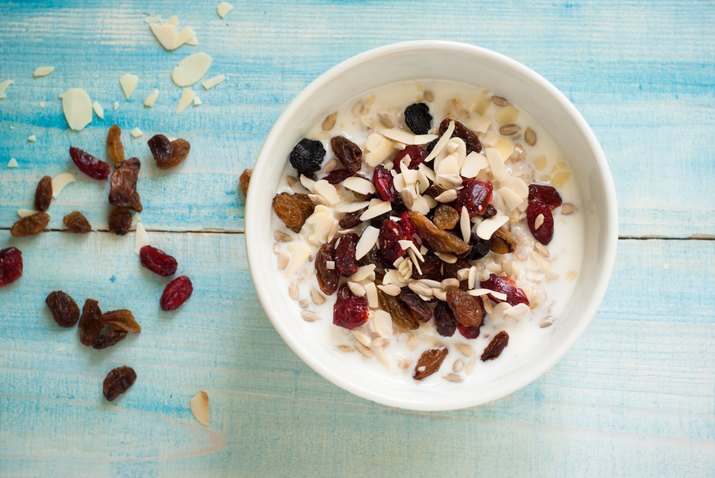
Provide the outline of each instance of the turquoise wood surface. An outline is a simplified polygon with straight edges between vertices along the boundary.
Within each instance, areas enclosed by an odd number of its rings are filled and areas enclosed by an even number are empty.
[[[92,2],[1,2],[0,7],[0,80],[15,80],[0,104],[0,249],[10,244],[23,249],[27,271],[19,282],[0,291],[0,476],[711,476],[715,475],[715,240],[715,162],[710,141],[715,124],[715,6],[712,2],[579,2],[295,1],[233,2],[237,9],[222,21],[215,15],[217,2],[102,1]],[[265,135],[288,101],[323,70],[358,52],[387,43],[412,39],[443,39],[469,42],[505,53],[535,69],[567,94],[592,125],[609,159],[618,191],[621,237],[616,268],[605,303],[583,338],[551,371],[525,389],[482,407],[450,413],[417,413],[390,409],[353,397],[317,376],[288,349],[269,323],[255,297],[244,253],[242,199],[236,194],[238,173],[253,163]],[[176,314],[161,313],[156,302],[164,283],[139,268],[132,235],[120,238],[101,231],[79,238],[54,230],[32,239],[11,239],[9,232],[18,208],[31,207],[35,184],[42,175],[74,170],[66,153],[70,143],[102,154],[105,129],[115,121],[126,131],[141,127],[144,137],[124,140],[128,153],[148,160],[145,140],[157,131],[188,138],[193,146],[190,159],[177,173],[162,173],[145,160],[139,188],[146,208],[141,217],[154,244],[175,254],[197,288],[193,298]],[[108,309],[131,306],[145,330],[114,348],[99,352],[81,347],[74,331],[59,330],[44,307],[44,296],[59,288],[79,298],[94,296]],[[224,73],[228,81],[212,90],[196,89],[204,104],[174,115],[180,90],[170,83],[170,67],[193,51],[205,51],[215,58],[209,75]],[[106,228],[106,186],[79,176],[51,206],[52,228],[60,229],[63,214],[80,208],[98,229]],[[104,106],[106,116],[79,133],[67,131],[57,95],[74,86],[83,87]],[[165,52],[144,24],[145,15],[176,16],[198,34],[199,46]],[[101,399],[101,381],[110,367],[130,363],[140,375],[131,391],[111,405]],[[201,388],[210,394],[212,422],[207,428],[193,420],[187,400]],[[141,77],[132,99],[125,101],[117,80],[126,71]],[[162,91],[154,109],[145,109],[141,103],[154,87]],[[43,64],[57,67],[53,75],[33,80],[32,71]],[[19,169],[4,168],[11,156],[19,162]]]

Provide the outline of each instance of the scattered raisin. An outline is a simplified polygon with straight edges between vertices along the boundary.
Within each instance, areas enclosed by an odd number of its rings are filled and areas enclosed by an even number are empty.
[[[496,208],[491,204],[488,204],[485,211],[482,215],[483,218],[486,219],[496,216],[497,212]]]
[[[141,332],[141,326],[136,321],[131,311],[127,309],[122,309],[118,310],[106,312],[101,316],[101,322],[106,325],[116,330],[121,331],[129,332],[137,334]]]
[[[242,172],[239,179],[240,188],[244,198],[246,198],[252,173],[252,169],[247,169]]]
[[[349,277],[358,271],[358,264],[356,258],[356,247],[359,237],[356,233],[350,233],[340,238],[335,249],[335,262],[336,268],[343,277]]]
[[[124,148],[121,139],[121,129],[115,124],[113,124],[108,131],[106,143],[107,156],[112,163],[116,166],[122,163],[125,159]]]
[[[481,326],[477,327],[473,327],[462,325],[464,324],[457,323],[457,327],[460,333],[464,338],[469,339],[476,339],[479,335]]]
[[[176,309],[186,302],[192,294],[193,290],[193,286],[191,280],[186,276],[180,276],[169,283],[165,288],[161,297],[160,304],[162,310],[167,311],[171,311]]]
[[[498,254],[504,254],[513,253],[516,249],[516,242],[509,230],[502,226],[494,232],[489,241],[489,250]]]
[[[357,226],[363,222],[360,218],[367,208],[367,207],[350,213],[346,213],[339,221],[339,226],[343,229],[349,229]]]
[[[462,269],[469,269],[472,264],[468,260],[460,257],[457,261],[451,264],[447,263],[443,263],[442,268],[443,274],[443,278],[454,278],[458,275],[458,271]],[[467,283],[466,279],[465,281],[461,281],[461,288],[466,290]]]
[[[127,391],[134,383],[137,377],[136,372],[131,368],[126,366],[122,366],[114,369],[109,372],[103,382],[103,395],[108,401],[112,401]]]
[[[298,173],[306,175],[318,171],[320,168],[326,153],[322,143],[320,141],[303,138],[293,148],[289,156],[289,160],[291,165]]]
[[[416,380],[421,380],[433,374],[439,370],[448,353],[447,347],[439,349],[429,349],[422,353],[415,367],[413,378]]]
[[[405,239],[403,237],[402,227],[397,222],[387,219],[382,222],[378,238],[378,244],[380,253],[389,263],[393,263],[397,259],[405,254],[405,252],[397,241]]]
[[[115,206],[110,212],[108,223],[108,227],[110,231],[118,235],[122,236],[128,233],[131,227],[132,217],[130,210],[128,208]]]
[[[442,230],[450,230],[455,228],[460,219],[460,213],[454,208],[445,204],[440,204],[434,211],[434,215],[432,220],[437,227]]]
[[[102,313],[97,301],[92,299],[86,299],[79,321],[79,335],[81,343],[86,346],[90,346],[100,337],[103,327],[101,320]]]
[[[165,277],[170,276],[176,272],[178,264],[175,258],[167,254],[161,250],[148,245],[146,245],[140,249],[140,261],[142,266],[158,275]]]
[[[299,232],[305,221],[313,212],[314,206],[307,194],[301,194],[279,193],[273,199],[272,205],[276,214],[284,223],[288,228],[295,232]]]
[[[190,151],[190,144],[187,140],[180,138],[171,141],[172,149],[172,153],[168,161],[161,163],[157,161],[157,166],[162,169],[168,169],[179,165],[186,159]]]
[[[434,198],[438,196],[443,193],[446,189],[443,187],[437,184],[432,183],[426,190],[425,190],[423,194],[430,197]]]
[[[45,229],[49,223],[50,217],[46,212],[39,212],[20,219],[12,225],[11,232],[12,236],[17,237],[25,237],[37,235]]]
[[[414,318],[423,323],[427,322],[432,318],[434,309],[437,303],[433,302],[427,302],[421,299],[418,295],[411,292],[407,292],[403,289],[399,295],[398,298],[405,306]]]
[[[378,289],[378,295],[380,307],[391,315],[393,324],[403,329],[412,330],[419,328],[419,321],[414,317],[412,315],[404,304],[397,298],[389,295]]]
[[[453,336],[457,328],[457,322],[447,302],[439,301],[435,309],[434,315],[437,332],[442,336],[449,337]]]
[[[396,170],[401,171],[401,165],[402,160],[405,156],[409,156],[411,158],[407,169],[417,169],[419,165],[424,161],[428,154],[425,150],[416,145],[411,145],[406,147],[402,150],[397,152],[393,160],[393,165]]]
[[[161,164],[166,164],[170,159],[173,151],[173,147],[170,140],[164,134],[157,134],[148,140],[147,144],[158,166]]]
[[[49,208],[52,198],[52,178],[49,176],[44,176],[38,183],[35,193],[34,202],[36,210],[44,212]]]
[[[110,173],[110,168],[108,164],[100,160],[94,156],[78,148],[71,146],[69,150],[71,158],[80,171],[90,177],[97,180],[106,180]]]
[[[483,239],[479,237],[473,232],[471,236],[471,240],[470,243],[472,248],[470,252],[467,257],[467,259],[472,260],[478,260],[483,258],[489,253],[491,245],[491,241]]]
[[[432,118],[427,104],[423,103],[415,103],[406,107],[404,114],[405,123],[414,134],[418,135],[427,134],[431,128]]]
[[[553,186],[532,184],[529,186],[528,203],[536,200],[540,200],[552,210],[562,205],[562,198],[556,189]]]
[[[18,280],[23,275],[23,263],[21,251],[14,247],[11,247],[0,250],[0,287],[6,286]]]
[[[466,207],[470,217],[484,214],[492,197],[493,189],[491,182],[473,179],[466,182],[458,194],[455,204],[455,208],[461,212],[462,207]]]
[[[333,294],[337,290],[340,278],[340,274],[336,268],[330,269],[327,268],[327,261],[335,261],[335,251],[332,243],[326,243],[321,246],[316,255],[315,264],[317,280],[320,288],[322,292],[329,296]]]
[[[369,312],[367,299],[363,297],[358,297],[352,294],[347,285],[343,285],[340,289],[336,302],[333,309],[333,324],[348,329],[353,329],[362,325],[367,322]]]
[[[453,234],[438,229],[433,222],[429,220],[426,216],[414,211],[410,211],[408,215],[418,234],[434,251],[451,253],[460,256],[468,253],[472,248],[465,242]]]
[[[338,184],[342,182],[349,177],[353,176],[356,173],[347,169],[340,169],[335,169],[326,175],[324,179],[331,184]]]
[[[63,222],[70,232],[75,233],[89,233],[91,230],[91,225],[82,213],[78,211],[74,211],[67,215],[63,218]]]
[[[385,264],[385,260],[379,253],[378,249],[374,246],[364,257],[359,260],[359,266],[368,265],[374,265],[375,267],[374,271],[377,279],[382,280],[386,272],[386,269],[390,267],[390,264]]]
[[[412,277],[415,279],[430,279],[440,281],[444,278],[442,274],[442,260],[433,254],[424,255],[424,260],[420,265],[421,272],[413,269]]]
[[[480,286],[484,288],[505,294],[507,298],[506,302],[513,306],[515,306],[520,303],[530,305],[529,301],[523,290],[517,287],[515,281],[511,278],[507,276],[497,276],[494,274],[490,274],[489,278],[480,282]],[[491,300],[499,303],[504,301],[496,298],[491,294],[488,295]]]
[[[134,195],[136,191],[136,185],[141,164],[138,158],[130,158],[117,165],[110,178],[110,182],[109,203],[115,206],[126,207],[130,207],[134,201]]]
[[[508,333],[505,331],[501,331],[496,335],[495,335],[483,352],[481,356],[482,361],[492,360],[498,358],[501,354],[504,348],[508,345],[509,337]]]
[[[63,327],[70,327],[76,324],[79,318],[80,314],[79,308],[73,299],[67,294],[61,291],[54,291],[49,294],[46,299],[46,304],[50,310],[56,323]]]
[[[380,200],[392,202],[395,198],[396,192],[394,188],[393,178],[389,171],[379,164],[374,170],[373,175],[373,181]]]
[[[483,305],[480,299],[472,296],[466,292],[460,289],[450,289],[447,293],[447,302],[451,309],[456,320],[461,324],[468,327],[480,327],[482,323],[485,313]]]
[[[536,199],[529,202],[526,210],[527,222],[529,228],[533,235],[541,244],[548,245],[553,238],[554,230],[554,221],[550,206],[539,199]],[[537,226],[536,222],[540,215],[544,219],[540,222],[542,223]]]
[[[446,117],[441,123],[439,129],[439,136],[443,135],[446,131],[451,121],[454,121],[455,125],[454,131],[451,137],[456,137],[461,139],[465,142],[466,148],[466,153],[468,154],[473,151],[478,153],[482,151],[482,145],[476,133],[475,133],[469,129],[460,122]]]
[[[362,162],[362,151],[359,146],[346,138],[342,136],[336,136],[331,139],[330,143],[334,154],[339,161],[343,164],[344,168],[355,173],[360,170]]]
[[[110,347],[115,345],[124,339],[127,335],[127,331],[122,331],[116,330],[110,327],[103,327],[101,334],[92,342],[92,347],[95,349],[102,349]]]
[[[129,208],[139,213],[143,211],[143,206],[139,193],[135,191],[134,193],[132,202]]]

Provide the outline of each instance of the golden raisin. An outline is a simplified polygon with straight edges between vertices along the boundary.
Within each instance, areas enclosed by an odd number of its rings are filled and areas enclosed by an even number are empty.
[[[240,188],[243,194],[244,198],[247,197],[247,193],[249,186],[250,178],[251,180],[252,169],[247,169],[245,170],[244,170],[239,179],[240,183]]]
[[[412,330],[419,328],[419,321],[412,315],[404,304],[397,298],[389,295],[378,289],[378,294],[380,307],[391,315],[393,324],[403,329]]]
[[[77,233],[87,233],[91,231],[91,226],[90,224],[83,214],[78,211],[74,211],[63,218],[63,222],[70,232]]]
[[[471,249],[470,245],[453,234],[441,230],[431,221],[425,216],[413,210],[408,213],[411,221],[414,225],[419,236],[429,245],[431,249],[437,252],[445,252],[454,254],[460,256],[468,253]]]
[[[137,333],[137,334],[141,332],[141,327],[136,321],[131,311],[127,309],[122,309],[104,313],[101,317],[101,322],[106,325],[116,330],[127,332]]]
[[[489,247],[491,251],[500,254],[506,254],[514,252],[516,248],[516,242],[509,231],[505,227],[501,227],[496,230],[490,239]]]
[[[413,378],[416,380],[421,380],[433,374],[439,370],[448,353],[448,348],[442,348],[440,349],[430,349],[425,351],[420,357],[415,367]]]
[[[114,165],[118,165],[124,161],[125,157],[124,148],[121,139],[121,129],[115,124],[110,127],[108,133],[106,143],[107,155]]]
[[[37,235],[45,229],[49,223],[50,217],[46,212],[39,212],[20,219],[12,225],[11,232],[12,236],[17,237],[24,237]]]
[[[467,327],[481,327],[485,312],[481,300],[470,295],[466,292],[460,289],[450,289],[446,294],[447,302],[450,307],[457,322]]]
[[[460,213],[454,208],[445,204],[440,204],[435,210],[433,218],[434,223],[440,230],[450,230],[455,228],[460,219]]]
[[[272,205],[276,214],[284,223],[287,227],[295,232],[299,232],[307,218],[313,213],[314,206],[308,195],[302,194],[279,193],[273,199]]]

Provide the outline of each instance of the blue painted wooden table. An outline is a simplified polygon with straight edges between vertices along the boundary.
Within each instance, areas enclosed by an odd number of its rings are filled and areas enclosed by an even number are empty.
[[[237,8],[222,21],[216,14],[217,2],[127,2],[1,2],[0,7],[0,80],[14,80],[0,104],[0,249],[10,244],[23,250],[27,270],[19,283],[0,291],[0,476],[572,476],[715,476],[715,162],[711,143],[715,122],[715,10],[713,2],[593,2],[293,1],[233,2]],[[450,413],[416,413],[385,408],[348,395],[311,371],[282,342],[259,307],[247,268],[243,234],[243,199],[236,193],[238,173],[252,164],[264,137],[288,101],[325,69],[354,54],[385,43],[414,39],[446,39],[472,43],[502,52],[534,68],[567,94],[591,124],[606,151],[618,190],[621,236],[617,264],[605,303],[585,335],[559,364],[537,381],[509,397],[477,408]],[[19,208],[29,208],[39,177],[74,170],[66,151],[70,144],[102,153],[107,127],[116,122],[126,131],[139,127],[145,136],[125,139],[127,153],[147,160],[146,139],[159,131],[186,138],[193,144],[190,158],[179,172],[164,174],[146,162],[139,183],[146,210],[140,215],[153,244],[174,253],[197,287],[193,297],[177,314],[160,313],[156,302],[165,282],[139,269],[132,234],[119,238],[106,232],[106,186],[80,176],[51,206],[51,230],[33,239],[12,239],[9,232]],[[43,305],[46,294],[60,288],[78,298],[97,297],[105,309],[131,307],[145,329],[116,347],[99,352],[81,347],[74,332],[57,328]],[[212,90],[195,89],[204,104],[175,115],[180,90],[171,83],[169,71],[178,60],[195,51],[205,51],[215,58],[209,74],[225,74],[228,80]],[[78,133],[67,130],[58,95],[70,87],[81,87],[104,106],[105,116]],[[150,33],[144,17],[174,15],[195,31],[200,46],[165,52]],[[101,399],[101,381],[109,369],[127,362],[140,374],[132,390],[112,405]],[[61,217],[75,209],[83,210],[98,231],[80,238],[61,231]],[[211,403],[211,427],[195,422],[187,402],[199,389],[208,391]],[[135,95],[125,101],[118,80],[126,72],[140,77]],[[46,64],[57,68],[49,77],[33,79],[33,69]],[[143,108],[142,101],[155,88],[161,90],[155,108]],[[20,168],[5,169],[8,159],[16,158]]]

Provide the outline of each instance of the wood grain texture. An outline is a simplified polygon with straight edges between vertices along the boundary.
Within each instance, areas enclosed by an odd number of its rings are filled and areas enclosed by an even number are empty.
[[[715,298],[715,241],[680,240],[695,234],[715,235],[715,167],[709,139],[715,127],[715,6],[710,2],[573,2],[301,1],[233,2],[237,9],[222,21],[215,14],[216,1],[177,5],[162,1],[4,3],[0,8],[0,79],[15,80],[0,104],[0,248],[12,245],[22,248],[27,269],[21,282],[0,291],[0,476],[467,476],[712,476],[715,469]],[[603,145],[616,182],[622,236],[659,236],[669,240],[622,240],[606,302],[583,338],[548,374],[507,398],[476,408],[450,413],[416,413],[389,409],[349,395],[315,374],[288,349],[267,320],[253,292],[244,251],[242,198],[236,194],[238,172],[251,166],[270,127],[291,98],[324,70],[358,52],[387,43],[415,39],[444,39],[472,43],[502,52],[532,67],[561,89],[583,113]],[[144,160],[139,189],[146,205],[142,221],[151,231],[152,243],[175,254],[196,285],[195,295],[177,314],[160,313],[157,301],[165,282],[139,268],[132,235],[122,238],[99,232],[81,238],[53,231],[25,241],[9,238],[18,207],[31,207],[35,185],[40,176],[73,170],[79,177],[51,207],[52,227],[60,227],[63,214],[81,209],[97,229],[106,225],[106,186],[80,176],[66,154],[71,143],[102,155],[106,129],[115,121],[124,129],[127,152]],[[72,330],[59,330],[43,306],[46,294],[62,288],[78,299],[95,296],[106,310],[130,306],[143,326],[143,333],[101,353],[83,348]],[[196,50],[215,57],[209,75],[225,73],[228,81],[210,91],[195,87],[204,105],[174,115],[180,90],[170,83],[172,65]],[[103,104],[106,116],[78,134],[67,131],[57,95],[76,85]],[[165,53],[148,31],[144,15],[175,15],[196,31],[200,45]],[[150,162],[145,140],[158,131],[191,141],[190,159],[174,174],[161,173]],[[101,399],[101,381],[108,370],[120,364],[132,365],[140,376],[131,391],[111,405]],[[212,424],[208,429],[194,421],[187,402],[200,388],[210,393]],[[117,81],[127,71],[141,77],[135,95],[126,102]],[[32,71],[43,64],[58,68],[49,78],[32,79]],[[153,110],[141,104],[154,87],[162,91]],[[146,133],[136,141],[125,134],[136,126]],[[18,159],[20,169],[4,169],[10,156]]]

